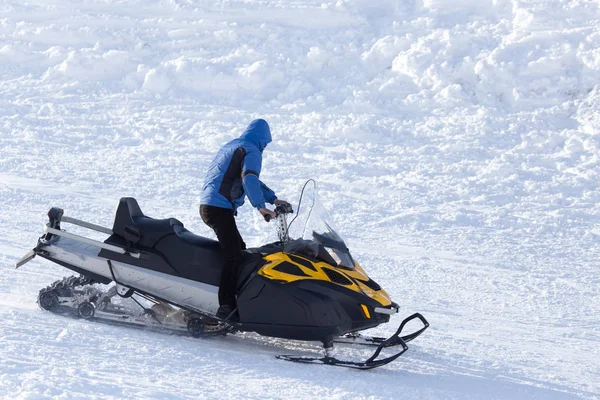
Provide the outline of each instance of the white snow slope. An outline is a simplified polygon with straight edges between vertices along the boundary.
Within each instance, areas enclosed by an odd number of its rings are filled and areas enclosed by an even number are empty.
[[[600,399],[600,115],[600,4],[594,0],[255,0],[3,0],[0,11],[0,397],[8,399],[276,399]],[[64,318],[37,309],[37,290],[71,272],[38,258],[17,271],[13,263],[35,245],[50,206],[62,206],[68,215],[110,227],[119,197],[135,196],[148,216],[178,218],[197,234],[214,237],[198,216],[198,200],[205,170],[218,147],[239,134],[257,116],[269,120],[275,139],[265,152],[263,179],[282,197],[296,203],[301,185],[310,177],[318,180],[322,197],[355,257],[401,306],[401,316],[422,311],[432,325],[396,363],[368,372],[288,363],[274,358],[275,354],[317,352],[318,344],[289,343],[250,335],[200,340]],[[275,232],[247,205],[241,211],[237,222],[249,246],[274,240]],[[368,349],[338,348],[339,356],[366,358]],[[371,333],[392,334],[401,317]]]

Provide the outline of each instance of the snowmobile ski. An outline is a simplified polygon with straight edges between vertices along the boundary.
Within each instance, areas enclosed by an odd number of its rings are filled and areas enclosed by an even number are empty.
[[[289,355],[279,355],[277,358],[288,361],[300,363],[318,364],[345,367],[362,370],[371,369],[385,365],[397,359],[408,350],[408,346],[403,338],[406,337],[409,341],[417,337],[429,327],[428,321],[419,313],[415,313],[404,320],[394,334],[387,339],[367,337],[364,343],[358,343],[358,344],[377,345],[376,350],[370,358],[362,362],[356,361],[342,360],[332,357],[333,343],[325,344],[325,357],[313,357]],[[423,323],[423,327],[418,330],[404,337],[400,335],[406,324],[414,319],[418,319]],[[382,350],[386,348],[396,347],[398,346],[402,347],[400,351],[390,356],[378,360],[378,358]],[[333,342],[357,344],[356,342],[334,340]],[[370,341],[367,339],[374,339]]]
[[[356,345],[371,346],[377,347],[389,339],[382,337],[377,337],[365,335],[358,333],[350,333],[334,339],[334,343],[352,344]],[[423,327],[416,331],[407,335],[398,337],[395,341],[388,343],[387,347],[391,347],[410,342],[426,330],[429,326],[428,321],[419,313],[415,313],[405,320],[406,323],[416,318],[417,318],[423,323]]]

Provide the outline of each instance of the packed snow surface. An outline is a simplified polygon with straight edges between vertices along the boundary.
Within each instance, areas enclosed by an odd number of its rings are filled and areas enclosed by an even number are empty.
[[[185,399],[189,398],[484,399],[600,399],[600,73],[600,4],[591,0],[376,0],[221,0],[136,0],[11,0],[0,2],[0,397],[8,399]],[[248,122],[260,116],[270,122],[274,139],[265,152],[262,178],[283,198],[297,204],[300,188],[308,177],[318,180],[321,197],[356,258],[401,306],[401,316],[422,311],[432,325],[396,363],[368,372],[288,363],[275,359],[275,354],[317,352],[318,345],[240,335],[201,340],[68,319],[39,310],[35,302],[38,290],[71,272],[38,258],[15,272],[14,263],[35,244],[50,206],[64,207],[67,215],[110,227],[117,202],[121,196],[135,196],[146,214],[157,218],[176,217],[195,233],[214,237],[197,215],[203,175],[218,146],[240,134]],[[249,246],[276,240],[275,230],[247,205],[237,221]],[[367,358],[368,349],[338,348],[343,357]],[[370,333],[390,335],[402,317]]]

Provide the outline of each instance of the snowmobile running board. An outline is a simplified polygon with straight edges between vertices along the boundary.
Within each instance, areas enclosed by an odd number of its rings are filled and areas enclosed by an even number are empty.
[[[326,353],[325,357],[309,357],[289,355],[280,355],[276,357],[283,360],[301,363],[330,365],[364,370],[371,369],[385,365],[397,359],[409,349],[405,342],[413,340],[426,330],[429,326],[428,322],[420,313],[416,313],[403,320],[396,332],[392,336],[387,339],[379,338],[362,338],[366,342],[350,341],[344,340],[347,336],[341,338],[333,341],[335,342],[370,345],[377,345],[375,352],[370,358],[363,362],[340,360],[330,355],[332,347],[324,349]],[[415,319],[419,319],[423,324],[422,328],[406,336],[400,336],[400,335],[406,324]],[[394,346],[402,346],[401,350],[395,354],[386,358],[381,359],[377,359],[384,348],[396,347]]]

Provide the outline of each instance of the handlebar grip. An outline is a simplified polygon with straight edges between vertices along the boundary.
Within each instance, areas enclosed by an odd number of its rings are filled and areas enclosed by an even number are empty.
[[[275,212],[278,214],[289,214],[293,213],[293,209],[291,205],[292,204],[280,204],[276,206]]]

